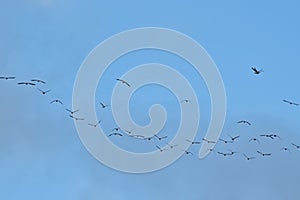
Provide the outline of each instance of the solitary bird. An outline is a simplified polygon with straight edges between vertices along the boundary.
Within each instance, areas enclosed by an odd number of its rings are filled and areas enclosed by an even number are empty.
[[[52,90],[49,90],[45,91],[38,88],[37,89],[44,95],[49,92]]]
[[[19,82],[18,85],[28,85],[35,86],[36,84],[29,82]]]
[[[256,152],[258,153],[264,157],[267,156],[271,156],[271,153],[263,153],[259,151]]]
[[[100,103],[100,104],[103,109],[109,106],[110,105],[106,105],[101,102]]]
[[[109,133],[108,137],[114,136],[118,136],[122,137],[123,135],[121,133],[115,132],[110,134]]]
[[[112,133],[114,131],[120,131],[122,129],[120,127],[116,127],[112,129]]]
[[[236,123],[242,124],[240,123],[246,124],[250,126],[252,125],[249,121],[243,120],[241,120]]]
[[[255,67],[250,68],[254,71],[254,74],[258,74],[257,75],[261,73],[262,71],[263,73],[263,69],[259,70]]]
[[[260,136],[272,139],[274,139],[274,135],[272,134],[264,134],[260,135]]]
[[[71,111],[73,110],[65,109],[67,111],[70,113],[72,114],[70,115],[72,115],[77,112],[79,111],[79,109],[77,110]]]
[[[192,155],[194,154],[190,151],[184,150],[185,154],[188,155]]]
[[[124,80],[118,78],[115,80],[119,81],[124,84],[128,86],[129,87],[131,87],[129,83]]]
[[[16,77],[5,76],[1,76],[0,79],[7,80],[12,80],[16,78]]]
[[[46,84],[46,82],[42,80],[38,79],[31,79],[31,82],[34,82]]]
[[[78,118],[70,114],[69,117],[70,117],[76,120],[77,121],[81,121],[85,119],[83,118]]]
[[[294,102],[292,102],[288,100],[284,100],[282,101],[291,105],[299,106],[299,104]]]
[[[245,154],[243,154],[247,161],[248,159],[248,161],[254,159],[256,158],[254,157],[249,157]]]
[[[88,123],[88,125],[96,128],[101,122],[101,120],[96,123],[97,124]]]
[[[61,104],[62,106],[63,104],[63,102],[61,100],[57,99],[56,99],[52,101],[51,100],[50,104],[57,103]]]

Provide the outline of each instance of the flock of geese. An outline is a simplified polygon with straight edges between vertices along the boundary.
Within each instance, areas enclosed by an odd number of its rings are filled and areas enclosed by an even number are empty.
[[[162,152],[176,148],[180,148],[179,144],[172,145],[167,142],[168,135],[160,136],[157,134],[155,134],[150,137],[145,137],[141,135],[134,134],[134,130],[125,130],[119,127],[115,127],[106,135],[109,137],[119,137],[128,136],[136,139],[150,141],[164,141],[164,145],[155,144],[155,148]],[[18,82],[17,81],[17,85],[31,87],[35,87],[43,96],[51,92],[51,89],[45,90],[40,89],[39,85],[46,85],[47,83],[40,79],[31,79],[30,81]],[[253,160],[257,156],[250,156],[245,153],[229,150],[226,152],[218,151],[215,149],[208,149],[207,151],[213,152],[218,155],[225,157],[229,157],[238,154],[242,155],[247,161]],[[253,137],[248,139],[248,143],[254,143],[261,144],[260,140],[264,138],[271,140],[283,140],[279,135],[274,133],[269,134],[262,134],[257,137]],[[239,140],[240,140],[241,136],[239,135],[231,136],[233,135],[226,135],[229,137],[227,139],[221,138],[218,140],[222,143],[226,145],[234,143]],[[81,117],[77,116],[80,110],[73,110],[66,108],[64,108],[70,118],[77,121],[84,121],[85,119]],[[291,148],[300,150],[300,145],[294,143],[290,143],[290,147],[283,146],[280,150],[286,152],[291,152]],[[201,141],[191,141],[187,139],[186,141],[192,145],[199,145],[203,142],[210,143],[216,143],[219,141],[210,141],[203,137]],[[256,150],[256,154],[262,157],[268,157],[272,156],[272,153],[264,152],[260,150]],[[0,80],[7,81],[12,81],[17,78],[13,76],[0,76]],[[130,83],[123,79],[117,78],[116,81],[120,83],[125,85],[125,87],[131,87]],[[97,121],[99,122],[93,123],[90,122],[86,125],[96,129],[101,124],[101,120]],[[49,104],[58,104],[62,106],[65,104],[59,99],[54,99],[49,102]],[[248,126],[252,126],[252,123],[246,120],[241,120],[236,123]],[[260,75],[263,71],[262,69],[258,70],[255,66],[251,68],[255,75]],[[299,104],[285,99],[282,101],[292,106],[299,106]],[[100,101],[99,107],[103,110],[111,106]],[[194,155],[193,152],[186,150],[182,150],[185,154],[190,155]],[[183,103],[190,103],[189,99],[185,99],[180,102]]]

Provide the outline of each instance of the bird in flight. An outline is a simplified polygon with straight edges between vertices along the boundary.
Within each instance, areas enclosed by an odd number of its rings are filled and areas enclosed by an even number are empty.
[[[152,135],[158,139],[158,140],[162,140],[167,138],[169,136],[158,137],[160,136],[154,135]]]
[[[221,141],[225,143],[225,144],[232,143],[234,142],[232,141],[222,139],[218,139]]]
[[[110,134],[109,133],[108,137],[114,136],[118,136],[122,137],[123,135],[120,133],[115,132]]]
[[[171,149],[176,148],[174,147],[178,146],[178,144],[172,145],[168,143],[166,143]]]
[[[81,121],[85,119],[83,118],[78,118],[74,116],[71,114],[68,116],[70,117],[76,120],[77,121]]]
[[[282,101],[291,105],[299,106],[299,104],[294,102],[292,102],[288,100],[284,100]]]
[[[63,102],[58,99],[56,99],[52,101],[51,100],[50,104],[57,103],[61,104],[62,106],[63,104]]]
[[[52,90],[49,90],[45,91],[38,88],[37,89],[44,95],[49,92]]]
[[[19,82],[18,85],[28,85],[35,86],[36,84],[29,82]]]
[[[217,142],[214,141],[212,141],[205,139],[207,138],[203,138],[202,140],[210,144],[213,143],[213,144]]]
[[[239,135],[233,137],[229,135],[228,136],[232,139],[230,140],[234,141],[239,138],[240,138],[240,135]]]
[[[109,105],[106,105],[101,102],[100,103],[100,104],[103,109],[107,107],[109,107]]]
[[[286,152],[286,151],[290,152],[290,149],[286,147],[282,147],[284,148],[281,148],[281,150]]]
[[[264,134],[260,135],[260,136],[272,139],[274,139],[274,135],[272,134]]]
[[[168,149],[163,149],[157,145],[156,144],[156,148],[159,149],[160,152],[166,151]]]
[[[112,133],[114,131],[120,131],[122,129],[120,127],[116,127],[112,129]]]
[[[300,145],[299,145],[292,143],[292,145],[296,147],[298,149],[300,149]]]
[[[193,145],[194,144],[201,144],[201,142],[199,141],[192,141],[188,139],[185,140]]]
[[[185,99],[180,102],[182,103],[190,103],[192,102],[188,99]]]
[[[237,153],[237,152],[232,151],[228,153],[218,152],[217,153],[224,156],[224,157],[229,156],[231,156]]]
[[[182,151],[184,151],[186,155],[193,155],[193,153],[189,151],[185,150]]]
[[[71,111],[73,110],[65,109],[67,111],[70,113],[72,114],[70,115],[72,115],[77,112],[79,111],[79,109],[77,110]]]
[[[39,83],[46,84],[46,82],[42,80],[38,79],[31,79],[31,82],[35,82]]]
[[[241,120],[236,123],[242,124],[240,123],[246,124],[250,126],[252,125],[249,121],[243,120]]]
[[[259,151],[256,152],[258,153],[264,157],[267,156],[271,156],[271,153],[263,153]]]
[[[124,84],[128,86],[129,87],[131,87],[129,83],[124,80],[118,78],[115,80],[119,81]]]
[[[0,79],[7,80],[12,80],[16,78],[17,77],[5,76],[1,76]]]
[[[249,157],[245,154],[243,154],[247,161],[248,159],[248,161],[254,159],[256,158],[254,157]]]
[[[254,74],[258,74],[257,75],[261,73],[262,71],[263,73],[263,69],[259,70],[255,67],[250,68],[253,70]]]
[[[96,123],[97,124],[88,123],[88,125],[96,128],[101,122],[101,120]]]
[[[260,144],[260,141],[256,138],[252,138],[248,141],[251,142],[252,141],[256,142]]]

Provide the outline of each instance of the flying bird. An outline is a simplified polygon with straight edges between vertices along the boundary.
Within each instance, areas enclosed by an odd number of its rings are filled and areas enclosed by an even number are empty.
[[[260,135],[260,136],[272,139],[274,139],[274,135],[272,134],[264,134]]]
[[[194,144],[201,144],[201,142],[199,141],[192,141],[188,139],[185,140],[193,145]]]
[[[160,136],[154,135],[152,135],[158,139],[158,140],[162,140],[167,138],[169,136],[158,137]]]
[[[49,92],[52,90],[49,90],[45,91],[38,88],[37,89],[44,95]]]
[[[234,141],[239,138],[240,138],[240,135],[239,135],[233,137],[229,135],[228,136],[232,139],[230,140]]]
[[[67,111],[70,113],[72,114],[70,115],[72,115],[77,112],[79,111],[79,109],[77,110],[71,111],[73,110],[65,109]]]
[[[290,152],[290,149],[286,147],[282,147],[284,148],[281,148],[281,150],[286,152],[286,151]]]
[[[114,136],[118,136],[122,137],[123,135],[120,133],[115,132],[110,134],[109,133],[108,137]]]
[[[128,86],[129,87],[131,87],[129,83],[124,80],[118,78],[115,80],[119,81],[124,84]]]
[[[300,145],[297,145],[293,143],[290,143],[298,149],[300,149]]]
[[[184,151],[186,155],[193,155],[193,153],[189,151],[185,150],[182,151]]]
[[[168,143],[166,143],[171,149],[176,148],[174,147],[178,146],[178,144],[172,145]]]
[[[256,138],[252,138],[248,141],[251,142],[252,141],[256,142],[260,144],[260,141]]]
[[[156,144],[156,148],[159,149],[160,152],[166,151],[168,149],[163,149],[157,145]]]
[[[185,99],[180,102],[182,103],[190,103],[192,102],[188,99]]]
[[[120,131],[122,129],[120,127],[116,127],[114,128],[113,128],[111,132],[116,131]]]
[[[248,161],[254,159],[256,158],[254,157],[249,157],[245,154],[243,154],[247,161],[248,159]]]
[[[103,109],[107,107],[109,107],[109,105],[106,105],[101,102],[100,103],[100,104]]]
[[[259,151],[256,152],[258,153],[264,157],[267,156],[271,156],[271,153],[263,153]]]
[[[252,125],[249,121],[243,120],[241,120],[236,123],[242,124],[240,123],[246,124],[250,126]]]
[[[259,70],[255,67],[250,68],[253,70],[254,74],[258,74],[257,75],[261,73],[262,71],[263,73],[263,69]]]
[[[5,76],[1,76],[3,77],[0,77],[0,79],[7,80],[12,80],[16,78],[16,77]]]
[[[57,103],[61,104],[62,106],[63,104],[63,102],[58,99],[56,99],[52,101],[51,100],[50,104]]]
[[[19,82],[18,85],[26,85],[35,86],[36,84],[29,82]]]
[[[291,105],[299,106],[299,104],[294,102],[292,102],[288,100],[284,100],[282,101]]]
[[[85,119],[83,118],[78,118],[70,114],[69,117],[70,117],[76,120],[77,121],[81,121]]]
[[[39,83],[46,84],[46,82],[42,80],[38,79],[31,79],[31,82],[35,82]]]
[[[101,120],[96,123],[97,124],[88,123],[88,125],[96,128],[101,122]]]
[[[223,139],[218,139],[221,141],[225,143],[225,144],[232,143],[234,142],[232,141],[225,140]]]
[[[205,139],[207,138],[203,138],[202,140],[210,144],[213,143],[213,144],[217,142],[214,141],[212,141]]]

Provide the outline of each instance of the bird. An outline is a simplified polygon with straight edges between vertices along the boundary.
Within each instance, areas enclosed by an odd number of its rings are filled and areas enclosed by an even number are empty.
[[[178,146],[178,144],[172,145],[168,143],[166,143],[171,149],[176,148],[174,147]]]
[[[144,136],[144,140],[148,140],[149,141],[154,139],[154,136],[150,136],[152,137],[147,137],[145,138]]]
[[[80,110],[78,109],[79,110],[75,110],[73,111],[66,108],[65,110],[69,112],[70,114],[71,112],[71,116],[72,115]]]
[[[51,100],[50,104],[57,103],[61,104],[62,106],[63,104],[63,102],[61,100],[57,99],[56,99],[52,101]]]
[[[18,85],[28,85],[35,86],[36,84],[29,82],[19,82]]]
[[[258,74],[257,75],[261,73],[262,71],[263,73],[263,69],[259,70],[255,67],[250,68],[254,71],[254,74]]]
[[[156,148],[159,149],[160,152],[166,151],[168,149],[163,149],[157,145],[156,144]]]
[[[121,133],[115,132],[110,134],[109,133],[108,137],[114,136],[118,136],[122,137],[123,135]]]
[[[286,151],[290,152],[290,149],[286,147],[282,147],[284,148],[281,148],[281,150],[286,152]]]
[[[162,140],[167,138],[169,136],[158,137],[160,136],[154,135],[152,135],[158,139],[158,140]]]
[[[274,135],[272,134],[264,134],[260,135],[260,136],[272,139],[274,139]]]
[[[291,105],[299,106],[299,104],[294,102],[292,102],[288,100],[284,100],[282,101]]]
[[[241,120],[236,123],[242,124],[240,123],[246,124],[250,126],[252,125],[249,121],[243,120]]]
[[[122,129],[120,127],[116,127],[114,128],[113,128],[111,132],[116,131],[120,131]]]
[[[38,88],[37,89],[44,95],[49,92],[52,90],[49,90],[45,91]]]
[[[201,142],[199,141],[192,141],[188,139],[185,140],[193,145],[194,144],[201,144]]]
[[[129,87],[131,87],[131,85],[127,82],[124,80],[118,78],[115,80],[119,81],[124,84],[128,86]]]
[[[205,139],[207,138],[203,138],[202,140],[210,144],[213,143],[213,144],[217,142],[214,141],[212,141]]]
[[[109,105],[106,105],[101,102],[100,103],[100,104],[103,109],[107,107],[109,107]]]
[[[298,149],[300,149],[300,145],[297,145],[293,143],[290,143]]]
[[[218,151],[217,153],[224,156],[224,157],[229,156],[231,156],[235,154],[236,153],[238,152],[234,152],[226,153],[220,152]]]
[[[254,141],[260,144],[260,141],[256,138],[251,138],[249,141],[249,142]]]
[[[249,157],[245,154],[243,154],[247,161],[248,159],[248,161],[254,159],[256,158],[254,157]]]
[[[186,155],[193,155],[193,153],[191,151],[183,150],[184,151]]]
[[[134,129],[128,130],[124,130],[123,128],[124,131],[130,135],[130,133],[131,135]]]
[[[271,156],[271,153],[263,153],[259,151],[256,152],[258,153],[264,157],[267,156]]]
[[[218,139],[221,141],[225,143],[225,144],[232,143],[234,142],[232,141],[225,140],[223,139]]]
[[[240,138],[240,135],[238,135],[234,137],[233,137],[229,135],[228,136],[232,139],[230,140],[234,141],[239,138]]]
[[[185,99],[180,102],[182,103],[190,103],[192,102],[188,99]]]
[[[34,82],[46,84],[46,82],[42,80],[38,79],[31,79],[31,82]]]
[[[76,120],[77,121],[81,121],[85,119],[83,118],[78,118],[70,114],[69,117],[70,117]]]
[[[96,128],[101,122],[101,120],[99,120],[96,124],[88,123],[88,125]]]
[[[7,80],[12,80],[16,78],[17,77],[7,76],[1,76],[0,79]]]

